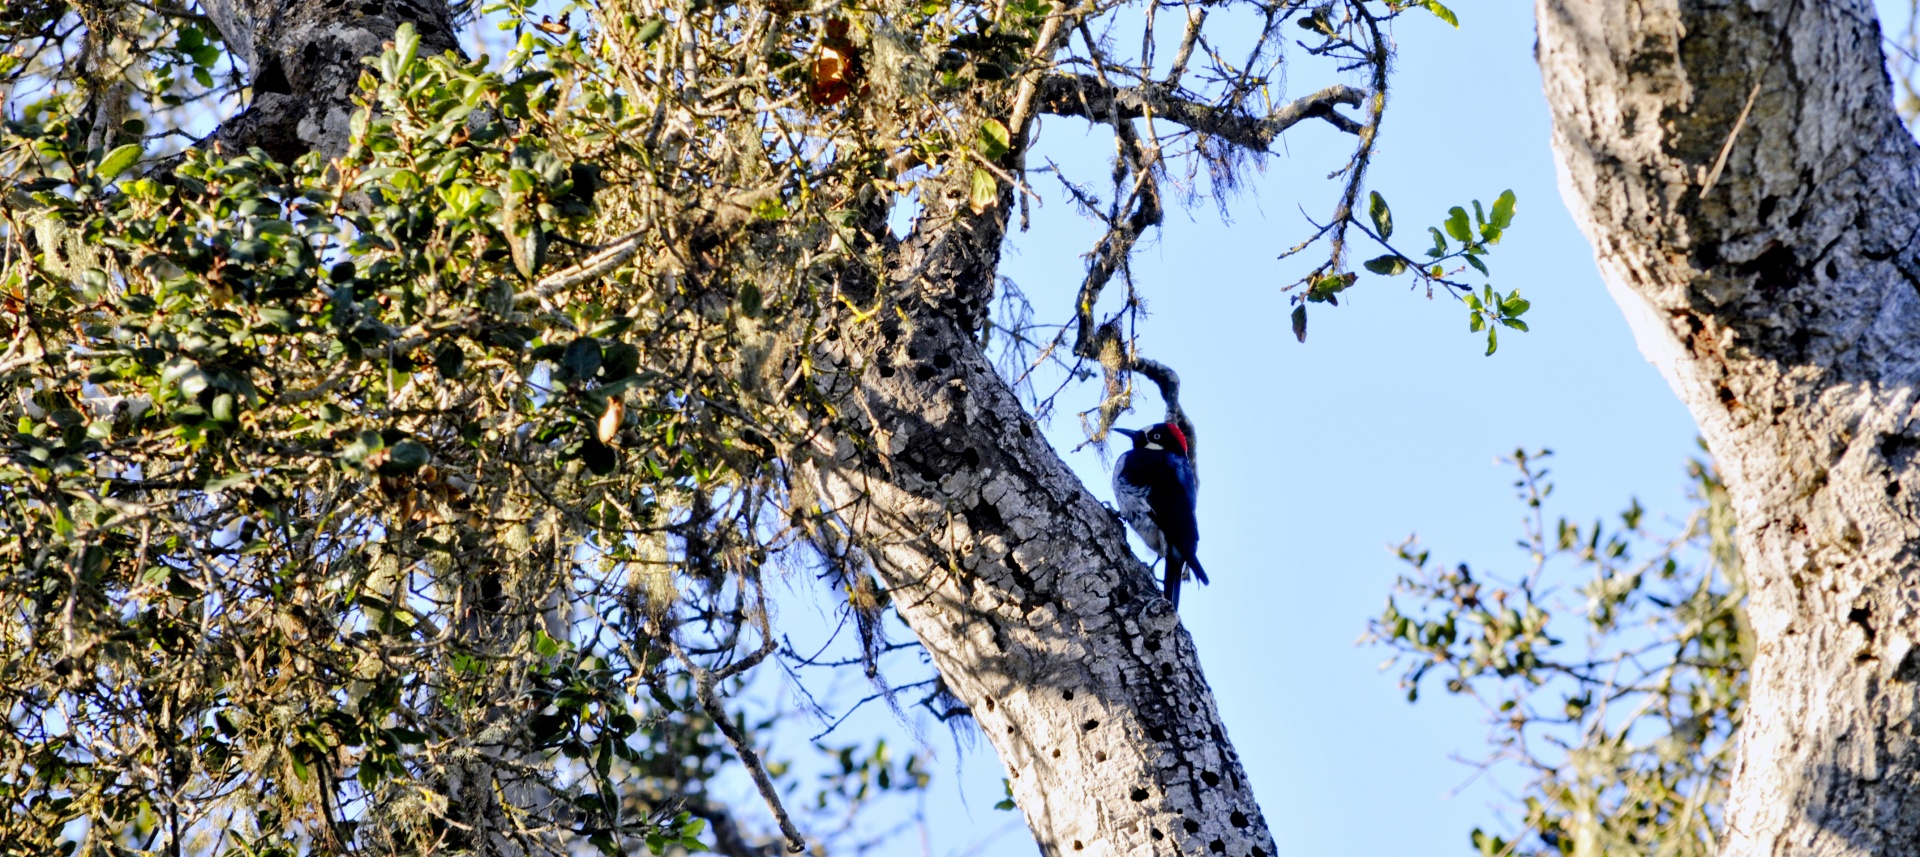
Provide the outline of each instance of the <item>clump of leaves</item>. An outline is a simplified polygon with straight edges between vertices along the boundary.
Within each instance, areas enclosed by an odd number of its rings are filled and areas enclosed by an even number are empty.
[[[886,600],[841,522],[801,477],[823,437],[870,444],[872,430],[826,393],[849,369],[823,364],[823,341],[888,324],[889,290],[923,287],[907,252],[998,235],[1027,190],[1020,160],[1037,110],[1109,123],[1119,144],[1110,200],[1076,197],[1109,226],[1075,309],[1073,355],[1110,369],[1105,419],[1124,408],[1128,372],[1177,383],[1120,333],[1141,302],[1098,320],[1098,295],[1161,213],[1159,182],[1175,156],[1230,188],[1236,165],[1271,144],[1277,121],[1320,117],[1356,139],[1327,271],[1345,278],[1340,247],[1385,103],[1386,20],[1415,8],[1452,20],[1437,1],[1240,4],[1233,11],[1260,24],[1252,58],[1236,64],[1199,38],[1209,10],[1194,7],[1174,62],[1157,62],[1151,38],[1133,58],[1092,36],[1127,6],[884,2],[853,8],[647,0],[539,15],[518,0],[485,7],[512,37],[500,61],[424,55],[409,28],[367,66],[349,148],[285,162],[264,151],[163,150],[187,128],[177,110],[232,89],[204,20],[163,7],[120,4],[111,21],[52,2],[0,23],[12,106],[0,135],[4,418],[13,430],[0,445],[0,696],[10,717],[0,732],[0,837],[48,853],[90,842],[176,845],[218,832],[212,850],[426,852],[508,836],[528,852],[694,848],[694,816],[724,827],[703,801],[719,746],[749,760],[757,732],[722,701],[776,651],[764,578],[799,567],[824,574],[864,636],[857,661],[876,678],[873,628]],[[1319,35],[1311,54],[1372,74],[1371,93],[1340,85],[1291,105],[1268,102],[1289,20]],[[163,70],[145,100],[114,96],[104,55]],[[1116,105],[1141,97],[1174,99],[1189,128],[1088,106],[1087,93]],[[861,777],[920,783],[919,771],[879,758],[836,781],[861,796]],[[950,301],[970,329],[985,328],[986,287]],[[926,231],[895,239],[886,217],[910,198]],[[789,848],[803,839],[763,779]],[[1333,109],[1366,102],[1364,125]],[[1504,295],[1494,321],[1525,310]]]
[[[0,159],[7,165],[4,376],[9,434],[0,445],[0,629],[0,703],[10,716],[0,734],[0,838],[49,854],[84,842],[181,843],[218,834],[220,849],[426,851],[534,829],[533,850],[697,849],[702,820],[727,811],[699,802],[721,746],[751,748],[757,732],[727,717],[718,700],[773,646],[761,579],[826,521],[819,509],[793,502],[788,470],[816,400],[803,354],[840,304],[842,264],[863,253],[844,207],[871,160],[802,143],[870,127],[819,114],[786,113],[773,129],[751,99],[703,101],[680,52],[730,80],[752,69],[772,102],[803,90],[779,57],[812,49],[813,29],[786,17],[781,39],[733,45],[723,13],[692,3],[660,12],[684,23],[675,33],[638,18],[596,37],[526,28],[503,64],[422,55],[409,28],[369,66],[351,146],[338,160],[192,149],[169,171],[143,176],[140,145],[101,146],[71,99],[47,101],[5,124]]]
[[[1390,243],[1395,230],[1392,211],[1379,191],[1369,192],[1366,224],[1354,219],[1352,225],[1388,251],[1362,263],[1373,274],[1390,277],[1410,275],[1415,287],[1424,287],[1430,299],[1436,287],[1460,300],[1468,309],[1470,332],[1487,334],[1486,355],[1491,356],[1498,348],[1496,325],[1527,333],[1529,325],[1520,318],[1530,307],[1517,288],[1503,295],[1487,283],[1479,293],[1457,277],[1469,267],[1489,278],[1492,273],[1484,259],[1512,225],[1517,200],[1512,190],[1502,191],[1488,211],[1478,199],[1472,201],[1472,221],[1465,207],[1453,206],[1441,226],[1427,228],[1433,243],[1424,252],[1425,259],[1415,259]],[[1358,275],[1351,273],[1319,274],[1309,278],[1309,286],[1295,310],[1296,336],[1304,340],[1306,302],[1324,302],[1338,306],[1338,294],[1354,284]],[[1458,249],[1448,243],[1448,237],[1459,243]],[[1449,262],[1462,263],[1450,269]]]
[[[1384,613],[1369,625],[1368,640],[1391,648],[1410,702],[1429,680],[1486,704],[1493,730],[1491,752],[1479,765],[1515,764],[1529,773],[1521,829],[1503,836],[1475,829],[1471,844],[1482,855],[1638,854],[1706,857],[1714,852],[1754,645],[1745,610],[1746,587],[1733,537],[1733,516],[1725,488],[1711,464],[1697,460],[1688,467],[1697,506],[1676,532],[1657,534],[1636,502],[1621,513],[1617,525],[1579,525],[1562,518],[1547,526],[1548,453],[1517,450],[1512,458],[1527,516],[1521,547],[1528,553],[1528,569],[1511,580],[1473,571],[1463,562],[1450,570],[1433,566],[1430,553],[1411,539],[1396,550],[1411,571],[1399,578]]]

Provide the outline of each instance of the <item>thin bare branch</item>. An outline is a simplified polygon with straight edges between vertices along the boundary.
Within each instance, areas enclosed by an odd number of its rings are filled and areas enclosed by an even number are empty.
[[[1366,98],[1366,91],[1346,85],[1333,85],[1281,106],[1263,118],[1184,98],[1159,84],[1123,87],[1109,86],[1088,75],[1055,72],[1042,79],[1038,94],[1041,111],[1053,115],[1078,116],[1102,122],[1113,115],[1128,119],[1151,116],[1168,120],[1197,132],[1214,136],[1253,150],[1265,151],[1281,133],[1306,119],[1320,118],[1347,133],[1358,134],[1363,126],[1333,109],[1338,105],[1358,106]]]

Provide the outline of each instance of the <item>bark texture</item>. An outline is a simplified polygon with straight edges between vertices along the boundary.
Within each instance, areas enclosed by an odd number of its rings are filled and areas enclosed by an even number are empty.
[[[278,0],[205,0],[204,8],[235,56],[247,64],[254,98],[246,111],[223,124],[212,139],[229,148],[256,146],[285,161],[312,149],[335,155],[345,152],[353,108],[351,100],[366,57],[377,55],[401,23],[412,23],[421,36],[421,56],[459,50],[448,5],[441,0],[313,0],[289,3]]]
[[[1920,571],[1915,546],[1920,533],[1920,396],[1920,153],[1893,112],[1874,8],[1864,0],[1538,0],[1539,49],[1565,200],[1594,246],[1602,270],[1641,342],[1697,418],[1725,476],[1736,506],[1758,650],[1722,846],[1725,855],[1910,854],[1920,849]]]
[[[1090,494],[1047,444],[978,343],[993,288],[1011,193],[981,216],[967,211],[964,192],[923,216],[922,227],[895,253],[896,275],[883,288],[882,322],[849,324],[825,357],[835,368],[823,383],[842,405],[839,434],[823,433],[810,471],[827,504],[838,509],[868,547],[899,611],[924,642],[949,686],[970,708],[1009,769],[1016,797],[1045,853],[1063,855],[1218,855],[1268,857],[1277,852],[1217,713],[1189,636],[1128,544],[1118,518]],[[211,0],[210,15],[254,71],[256,103],[215,137],[264,148],[284,159],[308,150],[343,151],[360,57],[375,52],[403,20],[421,30],[423,54],[455,47],[444,4],[428,0],[280,5],[252,0]],[[1284,125],[1331,112],[1304,102]],[[476,804],[459,813],[470,820],[492,818],[492,807]],[[1330,91],[1314,98],[1345,104],[1349,94]]]
[[[826,359],[839,370],[825,382],[846,413],[862,415],[854,431],[820,441],[815,464],[826,503],[850,523],[874,560],[896,609],[923,642],[950,688],[967,704],[1007,768],[1015,797],[1045,855],[1275,855],[1275,847],[1204,679],[1192,641],[1146,567],[1131,553],[1118,517],[1089,492],[1051,449],[976,340],[998,263],[1009,195],[985,217],[931,210],[898,255],[898,279],[876,324],[849,325]]]

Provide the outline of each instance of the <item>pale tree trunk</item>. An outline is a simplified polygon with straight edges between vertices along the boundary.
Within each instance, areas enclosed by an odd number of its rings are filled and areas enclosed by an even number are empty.
[[[1538,0],[1539,57],[1551,110],[1564,194],[1642,345],[1696,417],[1735,498],[1757,647],[1722,845],[1722,854],[1913,854],[1920,848],[1920,558],[1913,547],[1920,534],[1920,398],[1920,154],[1893,112],[1874,8],[1865,0],[1645,0]]]
[[[896,609],[922,639],[949,687],[968,705],[1009,770],[1015,795],[1044,853],[1052,855],[1216,855],[1268,857],[1277,853],[1235,752],[1228,742],[1190,639],[1144,565],[1131,552],[1118,518],[1090,494],[1047,443],[984,353],[977,336],[994,287],[1010,192],[982,216],[959,207],[923,217],[921,229],[894,252],[897,274],[878,322],[848,325],[827,356],[838,368],[822,382],[841,403],[839,434],[827,433],[804,468],[874,559]],[[282,158],[312,148],[340,152],[360,55],[377,51],[399,22],[410,19],[423,34],[423,55],[454,46],[443,3],[389,2],[380,16],[331,15],[330,1],[280,6],[255,0],[214,0],[212,17],[270,91],[283,83],[271,71],[278,62],[293,93],[264,92],[218,139],[262,146]]]
[[[848,326],[825,362],[838,368],[826,388],[858,422],[850,433],[821,440],[814,459],[825,500],[851,526],[876,563],[894,607],[921,639],[949,687],[967,704],[1008,771],[1014,797],[1046,855],[1275,855],[1275,846],[1200,669],[1193,643],[1146,567],[1131,553],[1119,520],[1062,462],[993,367],[976,338],[999,258],[1010,194],[986,217],[932,210],[898,254],[896,287],[875,323]]]

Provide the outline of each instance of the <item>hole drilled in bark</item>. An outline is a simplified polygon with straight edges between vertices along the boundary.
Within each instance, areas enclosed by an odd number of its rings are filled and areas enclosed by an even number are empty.
[[[1190,834],[1199,832],[1201,825],[1195,820],[1189,819],[1183,822],[1183,826],[1186,832]]]
[[[1063,690],[1063,698],[1070,701],[1070,700],[1074,699],[1074,693],[1071,689]]]
[[[293,94],[292,86],[278,57],[270,56],[258,78],[254,81],[253,86],[256,93]]]
[[[1096,719],[1091,719],[1082,724],[1083,731],[1091,731],[1099,726],[1099,721]]]
[[[1061,751],[1057,748],[1051,751],[1051,756],[1056,759],[1061,757]]]
[[[1160,840],[1164,838],[1164,834],[1156,828],[1152,828],[1150,831],[1150,838],[1156,840]]]
[[[1212,787],[1217,786],[1221,779],[1219,775],[1211,771],[1204,771],[1201,777],[1203,781],[1207,786]]]
[[[1209,850],[1214,853],[1224,853],[1225,849],[1225,843],[1220,839],[1216,838],[1209,843]]]
[[[1148,790],[1144,788],[1136,787],[1130,793],[1131,800],[1138,802],[1146,800],[1149,796]]]
[[[1104,751],[1097,751],[1095,755],[1095,762],[1103,762],[1107,760],[1108,756]]]
[[[1244,828],[1249,825],[1249,821],[1245,814],[1239,811],[1233,811],[1230,816],[1230,823],[1237,828]]]
[[[1762,292],[1773,293],[1786,289],[1806,278],[1807,271],[1801,268],[1794,250],[1790,247],[1776,244],[1750,262],[1739,265],[1737,269],[1741,274],[1755,277],[1755,284]]]
[[[1079,840],[1075,840],[1073,843],[1073,850],[1077,851],[1085,849],[1083,843]]]
[[[1847,621],[1860,625],[1869,643],[1875,639],[1875,631],[1871,624],[1871,604],[1864,604],[1852,609],[1847,616]]]

